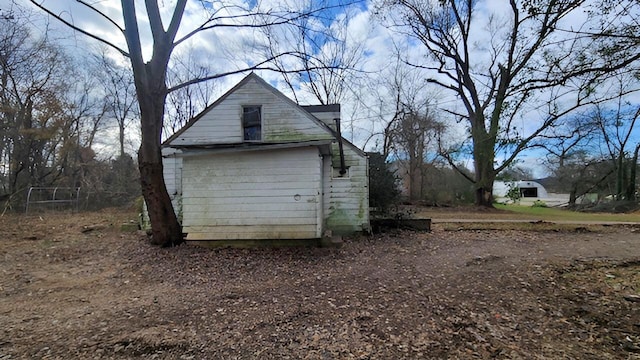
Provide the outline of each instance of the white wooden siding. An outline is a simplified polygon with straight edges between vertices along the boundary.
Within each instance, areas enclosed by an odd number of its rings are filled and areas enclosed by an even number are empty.
[[[344,178],[332,178],[332,167],[340,167],[340,159],[337,144],[332,147],[333,156],[325,158],[323,174],[324,210],[324,217],[327,228],[337,233],[347,233],[365,230],[369,223],[369,199],[367,159],[348,146],[344,146],[345,164],[349,169],[349,176]]]
[[[331,134],[314,121],[308,113],[294,104],[277,91],[254,79],[250,79],[246,83],[238,88],[219,103],[210,109],[190,127],[169,144],[174,145],[226,144],[243,142],[242,119],[242,105],[260,105],[262,110],[262,142],[271,142],[302,141],[320,139],[332,139]]]
[[[225,102],[207,112],[197,121],[177,138],[170,143],[174,145],[220,144],[239,143],[243,141],[243,136],[241,124],[241,114],[242,108],[234,107]]]
[[[302,239],[319,237],[321,230],[318,215],[321,211],[320,187],[321,181],[321,160],[316,147],[264,151],[229,153],[188,157],[183,158],[183,231],[188,233],[187,240],[280,239]]]
[[[182,159],[180,156],[181,151],[170,148],[165,148],[162,150],[163,160],[163,174],[167,191],[171,199],[174,210],[180,221],[182,221],[181,196],[182,196]]]
[[[313,112],[312,115],[313,115],[320,120],[326,124],[335,131],[336,129],[335,119],[340,117],[340,112],[326,112],[322,111],[324,112]]]

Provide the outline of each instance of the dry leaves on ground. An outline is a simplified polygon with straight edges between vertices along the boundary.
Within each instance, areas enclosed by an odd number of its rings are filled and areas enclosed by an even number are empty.
[[[640,241],[630,228],[612,227],[586,232],[565,232],[494,230],[447,231],[436,227],[431,233],[399,232],[349,239],[341,249],[310,248],[296,249],[208,249],[192,246],[162,249],[149,246],[142,234],[120,232],[119,225],[133,214],[103,212],[70,215],[10,216],[0,217],[0,359],[33,358],[67,359],[72,358],[124,359],[135,358],[179,359],[387,359],[443,358],[554,359],[560,358],[603,359],[640,358],[640,313],[633,297],[640,295]]]

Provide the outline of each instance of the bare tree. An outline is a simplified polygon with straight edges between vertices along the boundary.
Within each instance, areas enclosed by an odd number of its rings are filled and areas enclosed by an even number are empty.
[[[373,140],[377,141],[376,145],[386,160],[394,152],[394,129],[401,127],[398,123],[409,113],[424,110],[424,106],[433,100],[433,96],[428,90],[428,86],[422,80],[420,71],[403,63],[400,58],[396,56],[385,68],[381,73],[367,79],[364,83],[356,97],[356,101],[361,104],[367,110],[366,117],[372,127],[365,144]],[[374,104],[366,106],[367,103]]]
[[[636,61],[640,56],[638,52],[617,58],[612,57],[605,63],[588,47],[602,49],[592,45],[595,35],[575,32],[563,28],[563,19],[584,8],[585,0],[549,1],[542,2],[510,0],[504,13],[483,16],[476,12],[478,2],[473,0],[449,0],[436,2],[424,0],[386,0],[381,3],[388,7],[388,11],[382,10],[396,30],[420,43],[426,53],[426,57],[405,56],[405,61],[413,66],[433,72],[428,82],[435,84],[460,99],[463,110],[447,109],[452,114],[467,123],[475,174],[470,180],[476,184],[476,205],[491,207],[493,182],[497,174],[509,165],[532,141],[574,110],[593,101],[599,77],[613,70],[623,68]],[[516,122],[526,118],[530,128],[524,131]],[[477,33],[486,28],[486,38],[480,38]],[[546,105],[540,108],[544,96]],[[451,165],[455,166],[454,159],[450,158]]]
[[[97,71],[102,75],[99,80],[105,93],[106,106],[109,114],[116,122],[118,129],[119,155],[121,157],[125,155],[125,139],[126,131],[134,121],[136,121],[139,115],[139,109],[136,97],[133,77],[130,68],[126,65],[120,65],[108,56],[106,49],[103,49],[100,54],[94,56]]]
[[[262,29],[267,42],[265,49],[269,57],[273,58],[273,65],[283,73],[284,81],[298,103],[300,93],[304,92],[311,95],[322,104],[337,104],[344,100],[352,81],[361,71],[364,61],[364,46],[349,33],[349,22],[355,14],[354,9],[348,9],[329,24],[313,18],[302,17],[295,20],[296,26],[281,28],[266,27]],[[290,50],[293,45],[295,52],[306,55],[293,59],[296,64],[290,64],[291,60],[276,56],[281,53]],[[286,71],[293,66],[303,71],[291,74]],[[304,7],[310,10],[313,6],[313,1],[306,1]],[[328,9],[325,15],[329,17],[332,9]]]
[[[569,206],[575,206],[577,199],[596,188],[600,183],[595,182],[597,176],[602,183],[608,176],[600,176],[593,171],[602,160],[602,156],[597,152],[599,140],[597,124],[589,113],[580,113],[556,126],[536,140],[533,146],[541,148],[546,152],[544,162],[554,178],[554,183],[550,185],[561,191],[569,191]]]
[[[599,129],[603,144],[612,163],[616,178],[615,199],[636,201],[636,177],[638,157],[640,150],[640,141],[631,137],[637,129],[637,124],[640,119],[640,106],[629,102],[621,95],[615,105],[609,109],[604,106],[596,106],[593,116],[593,121]],[[628,75],[618,78],[618,93],[623,94],[630,81]]]
[[[407,186],[409,201],[424,200],[424,179],[426,178],[428,169],[432,167],[437,157],[437,141],[444,129],[443,124],[436,119],[434,108],[428,104],[405,104],[401,112],[392,123],[389,134],[392,151],[405,173],[405,182]]]
[[[203,2],[202,10],[206,17],[200,24],[190,29],[186,29],[179,38],[178,33],[188,0],[177,0],[168,13],[169,17],[163,17],[158,0],[145,0],[146,13],[139,13],[134,1],[121,1],[121,18],[112,18],[99,3],[92,3],[82,0],[75,0],[76,5],[89,11],[110,25],[117,33],[122,34],[127,46],[124,48],[75,24],[54,10],[55,6],[52,1],[29,0],[36,6],[68,26],[114,49],[130,60],[139,107],[142,139],[138,155],[142,192],[147,204],[152,228],[152,243],[163,246],[177,245],[183,242],[182,232],[164,182],[161,149],[161,143],[165,112],[166,100],[169,93],[203,81],[211,80],[229,75],[257,69],[277,69],[269,65],[275,58],[291,55],[300,57],[304,55],[294,51],[286,51],[265,59],[251,61],[249,65],[235,70],[214,72],[168,87],[167,80],[169,65],[176,48],[202,32],[211,32],[225,28],[243,28],[252,29],[282,25],[294,25],[297,20],[306,17],[313,17],[319,7],[324,8],[341,6],[320,4],[309,10],[299,10],[282,7],[272,7],[262,10],[258,2],[253,9],[245,9],[237,5],[230,5],[222,1]],[[143,43],[147,39],[141,35],[141,16],[149,27],[151,34],[150,43]],[[147,46],[151,49],[151,56],[145,60],[143,48]],[[170,19],[166,25],[163,19]]]
[[[209,105],[215,92],[216,81],[208,81],[206,82],[200,82],[184,88],[169,93],[167,100],[167,112],[164,127],[167,134],[173,134],[185,125],[190,119],[203,110]],[[170,84],[180,84],[193,78],[198,78],[206,76],[210,71],[206,63],[199,61],[201,57],[197,55],[195,48],[190,47],[175,55],[168,73],[168,80]]]
[[[0,19],[0,105],[0,123],[3,129],[1,143],[2,163],[7,165],[4,189],[6,193],[14,194],[30,184],[36,184],[46,178],[54,170],[46,164],[54,160],[57,143],[50,141],[67,122],[63,119],[64,97],[59,95],[69,86],[64,80],[70,77],[70,69],[66,64],[67,60],[60,50],[48,42],[45,38],[37,39],[32,38],[30,33],[21,22],[20,18]]]
[[[82,181],[84,166],[94,155],[91,146],[104,114],[104,108],[94,93],[95,83],[89,71],[85,71],[86,66],[78,66],[79,62],[66,54],[63,48],[56,45],[47,36],[35,37],[24,24],[31,19],[30,14],[17,7],[12,17],[0,19],[0,129],[0,165],[0,184],[3,197],[8,197],[12,207],[22,202],[24,191],[30,186],[76,186]]]
[[[92,148],[96,136],[101,129],[108,110],[106,99],[96,93],[97,73],[91,71],[91,66],[86,66],[85,61],[81,61],[81,66],[75,66],[71,77],[74,81],[67,85],[66,91],[59,91],[57,95],[62,98],[65,94],[66,101],[60,117],[63,121],[60,122],[58,137],[51,138],[51,142],[58,146],[54,153],[56,160],[49,162],[55,165],[51,168],[57,168],[58,179],[51,179],[56,185],[74,187],[82,184],[87,171],[87,164],[94,160],[95,154]]]
[[[398,56],[379,73],[369,78],[358,99],[363,103],[376,104],[372,107],[362,107],[369,111],[369,124],[374,127],[367,141],[375,139],[377,147],[385,160],[393,159],[398,167],[398,175],[402,178],[410,201],[423,200],[426,193],[425,188],[427,173],[433,169],[438,156],[437,140],[443,136],[445,128],[436,109],[437,95],[428,90],[430,85],[422,81],[421,70],[405,65]]]

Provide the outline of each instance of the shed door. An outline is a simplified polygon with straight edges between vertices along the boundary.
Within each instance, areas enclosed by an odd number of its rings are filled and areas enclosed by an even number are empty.
[[[321,229],[319,224],[321,173],[321,159],[316,148],[305,148],[270,151],[254,151],[203,156],[185,157],[183,164],[183,224],[188,240],[277,239],[306,239],[319,237]]]

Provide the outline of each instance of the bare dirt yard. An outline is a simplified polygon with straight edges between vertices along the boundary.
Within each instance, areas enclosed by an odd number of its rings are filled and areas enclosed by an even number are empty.
[[[148,245],[142,233],[120,231],[120,224],[136,215],[111,211],[83,214],[43,214],[39,216],[6,215],[0,218],[0,359],[423,359],[640,359],[640,232],[632,226],[566,226],[560,229],[478,229],[437,224],[431,233],[400,231],[346,240],[342,248],[210,249],[186,245],[165,250]]]

